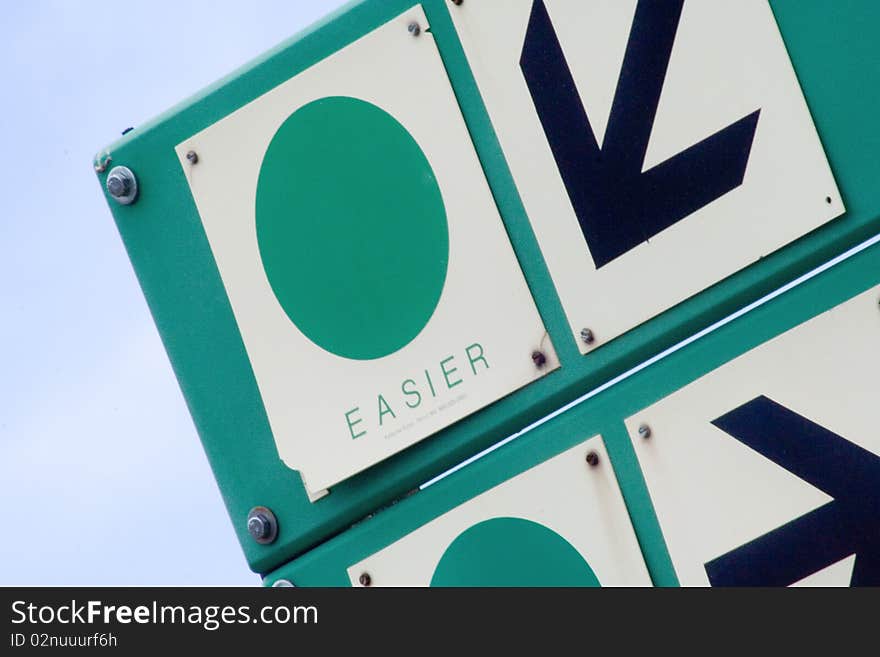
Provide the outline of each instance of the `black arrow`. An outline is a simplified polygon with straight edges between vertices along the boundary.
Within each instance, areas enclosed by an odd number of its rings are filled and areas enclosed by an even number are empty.
[[[704,565],[712,586],[787,586],[852,554],[857,555],[850,586],[880,586],[880,457],[864,449],[764,396],[760,396],[717,419],[712,423],[741,442],[835,499],[830,502]]]
[[[760,109],[647,171],[642,170],[684,0],[640,0],[637,6],[602,147],[598,144],[543,0],[534,0],[520,61],[520,65],[574,210],[596,267],[599,268],[742,184],[759,116]]]

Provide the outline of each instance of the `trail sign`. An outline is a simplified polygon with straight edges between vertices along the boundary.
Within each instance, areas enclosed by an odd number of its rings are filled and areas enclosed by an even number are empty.
[[[583,353],[620,335],[844,212],[844,207],[767,1],[741,2],[514,0],[463,3],[452,15],[578,344]],[[580,340],[582,328],[589,327],[594,340]]]
[[[353,3],[96,153],[94,166],[251,568],[264,574],[327,543],[379,508],[385,508],[437,475],[870,236],[880,223],[875,181],[880,175],[878,131],[871,129],[880,110],[880,76],[871,65],[880,10],[873,0],[831,3],[772,0],[773,16],[763,3],[544,1],[365,0]],[[601,426],[577,424],[578,436],[601,434],[609,446],[642,546],[661,544],[659,528],[646,544],[642,528],[656,524],[643,491],[630,503],[638,476],[620,420],[698,376],[686,360],[687,376],[672,368],[641,397],[612,394],[614,413],[604,408]],[[599,197],[597,185],[566,186],[556,155],[577,144],[570,161],[593,181],[609,180],[628,191]],[[546,108],[554,99],[582,119],[569,144],[554,136]],[[257,541],[248,531],[248,517],[265,506],[278,521],[274,541]],[[574,206],[616,214],[621,230],[590,233],[596,222],[579,222]],[[661,179],[673,189],[683,180],[699,180],[703,191],[667,204],[653,181]],[[560,452],[570,433],[543,432],[531,466]],[[334,553],[332,578],[372,553],[359,548]],[[841,189],[838,195],[791,67],[796,71]],[[541,88],[540,74],[564,75],[567,67],[575,88]],[[641,34],[658,56],[648,58],[629,35]],[[629,199],[658,206],[639,219]],[[324,221],[285,222],[286,209],[300,217],[333,217]],[[625,59],[645,75],[622,79]],[[663,565],[665,550],[648,549],[646,559]],[[845,198],[848,216],[803,234],[842,211]],[[772,18],[776,16],[791,58],[790,64]],[[654,237],[636,243],[635,224]],[[852,434],[810,418],[849,441]],[[556,54],[543,70],[534,58]],[[735,156],[720,159],[719,142]],[[596,420],[587,407],[576,419]],[[711,421],[736,407],[719,408]],[[440,486],[449,499],[459,491]]]
[[[873,288],[733,360],[626,420],[627,426],[681,584],[744,585],[789,585],[807,581],[843,585],[880,585],[880,436],[876,430],[877,372],[880,367],[880,313],[877,306],[880,287]],[[649,439],[638,433],[641,425],[650,427]]]
[[[422,9],[415,7],[177,145],[176,149],[244,340],[281,458],[301,475],[312,494],[328,488],[553,370],[558,363],[502,225]],[[407,25],[418,25],[418,38],[407,32]],[[196,165],[187,154],[198,153]]]
[[[651,582],[601,436],[596,436],[514,477],[438,517],[385,548],[348,568],[348,574],[354,586],[650,586]]]

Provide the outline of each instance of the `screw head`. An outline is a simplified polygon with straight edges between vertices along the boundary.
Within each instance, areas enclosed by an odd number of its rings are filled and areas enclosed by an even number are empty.
[[[267,537],[271,530],[268,518],[262,515],[258,515],[248,519],[247,527],[250,534],[258,541]]]
[[[272,585],[273,588],[278,587],[291,587],[295,588],[295,586],[290,580],[284,579],[280,579],[275,581]]]
[[[546,363],[547,358],[545,354],[541,350],[537,350],[532,353],[531,357],[534,363],[537,368],[542,368]]]
[[[106,179],[106,188],[111,197],[119,203],[123,205],[127,205],[133,203],[137,197],[138,189],[136,177],[132,171],[126,167],[122,166],[112,168]]]
[[[271,543],[276,539],[278,531],[278,525],[277,520],[273,512],[267,508],[258,506],[253,508],[249,513],[247,519],[247,528],[248,532],[255,541],[260,544],[267,544]]]
[[[408,28],[408,32],[414,37],[419,36],[421,32],[421,28],[418,22],[413,21],[409,23]]]
[[[644,439],[648,439],[651,435],[651,431],[650,427],[646,424],[641,424],[638,428],[638,434]]]
[[[595,337],[591,329],[587,328],[583,328],[580,332],[580,336],[582,340],[585,344],[590,345],[595,342]]]
[[[372,581],[370,574],[365,572],[360,575],[358,582],[363,586],[368,587],[371,585]]]
[[[594,451],[590,451],[586,456],[586,461],[592,468],[598,465],[600,460],[598,454]]]
[[[116,198],[122,197],[129,193],[131,185],[130,180],[119,176],[108,177],[107,184],[108,191]]]
[[[199,159],[198,154],[194,151],[191,150],[186,153],[186,159],[193,165],[198,163]]]

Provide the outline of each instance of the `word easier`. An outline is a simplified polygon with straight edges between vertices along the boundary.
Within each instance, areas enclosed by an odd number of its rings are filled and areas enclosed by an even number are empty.
[[[383,427],[387,423],[397,419],[399,413],[418,409],[428,398],[433,399],[446,390],[450,390],[464,383],[466,377],[473,378],[490,367],[481,344],[474,343],[464,349],[467,365],[452,355],[440,361],[433,375],[430,369],[424,369],[418,380],[414,378],[407,378],[399,385],[399,391],[392,395],[377,394],[375,419],[378,427]],[[367,423],[361,415],[361,407],[355,407],[343,414],[352,439],[357,439],[368,434],[368,429],[361,426]]]

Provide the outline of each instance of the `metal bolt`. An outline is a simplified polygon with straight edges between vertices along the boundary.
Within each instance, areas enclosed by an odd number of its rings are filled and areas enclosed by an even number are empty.
[[[119,203],[123,205],[127,205],[133,203],[137,197],[138,187],[136,178],[133,172],[125,166],[117,166],[112,169],[108,175],[106,182],[106,188],[111,197]]]
[[[582,340],[585,344],[589,345],[594,343],[595,339],[593,332],[588,328],[583,328],[580,332],[580,336]]]
[[[546,363],[546,355],[541,351],[537,350],[532,353],[531,357],[536,367],[539,368],[543,367]]]
[[[408,32],[414,37],[419,36],[421,32],[421,28],[418,22],[413,21],[409,23],[408,28]]]
[[[191,150],[186,153],[186,159],[193,165],[197,164],[199,160],[198,154],[194,151]]]
[[[131,183],[128,179],[118,176],[114,176],[108,179],[107,184],[108,189],[113,196],[118,198],[129,193],[131,187]]]
[[[270,524],[268,518],[262,515],[258,515],[248,519],[248,532],[258,541],[267,538],[271,532]]]
[[[280,579],[275,581],[272,585],[272,587],[296,587],[290,580],[284,579]]]
[[[651,431],[650,427],[646,424],[641,424],[638,428],[638,433],[642,438],[647,439],[651,437]]]
[[[370,574],[364,571],[359,578],[359,582],[362,586],[367,587],[371,586],[372,580]]]
[[[278,525],[277,520],[273,512],[265,507],[258,506],[253,508],[248,514],[247,523],[247,531],[258,544],[267,544],[271,543],[276,539],[278,531]]]
[[[598,465],[600,460],[598,454],[594,451],[590,451],[586,456],[586,461],[592,468]]]

